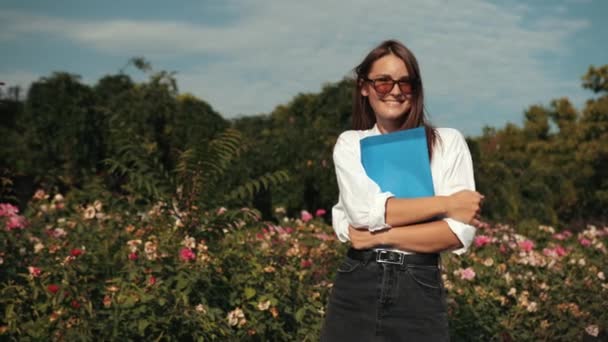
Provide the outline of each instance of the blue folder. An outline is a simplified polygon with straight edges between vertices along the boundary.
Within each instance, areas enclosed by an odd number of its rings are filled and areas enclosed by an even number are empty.
[[[361,152],[361,161],[368,176],[378,184],[383,192],[389,191],[399,198],[413,198],[434,196],[434,191],[425,131],[424,126],[412,129],[402,130],[395,132],[368,137],[360,140]]]

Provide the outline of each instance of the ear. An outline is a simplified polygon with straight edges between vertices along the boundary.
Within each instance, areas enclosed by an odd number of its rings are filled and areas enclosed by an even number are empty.
[[[361,95],[365,97],[369,96],[369,85],[367,83],[363,83],[360,91]]]

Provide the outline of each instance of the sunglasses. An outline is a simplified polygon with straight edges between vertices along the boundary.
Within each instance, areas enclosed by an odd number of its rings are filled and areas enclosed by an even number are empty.
[[[365,81],[370,82],[375,90],[379,95],[383,96],[391,92],[395,85],[398,84],[400,91],[404,94],[409,95],[413,93],[415,89],[416,83],[415,79],[407,78],[403,78],[399,80],[395,80],[389,77],[381,77],[374,79],[364,78]]]

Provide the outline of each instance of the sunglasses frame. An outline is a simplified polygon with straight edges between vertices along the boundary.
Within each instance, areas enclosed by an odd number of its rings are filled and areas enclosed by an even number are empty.
[[[397,80],[390,78],[392,84],[390,88],[387,92],[382,92],[377,89],[376,82],[381,81],[388,81],[388,79],[384,77],[380,77],[375,79],[371,79],[367,77],[362,78],[365,82],[369,82],[377,93],[383,96],[391,92],[394,88],[396,83],[399,85],[399,89],[403,94],[407,95],[411,95],[415,93],[417,88],[418,83],[415,78],[409,78]],[[409,93],[404,91],[401,86],[402,82],[404,82],[409,86],[411,90]]]

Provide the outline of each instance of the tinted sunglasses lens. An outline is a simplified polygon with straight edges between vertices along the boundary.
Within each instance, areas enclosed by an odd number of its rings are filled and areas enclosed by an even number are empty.
[[[378,80],[374,82],[374,87],[377,92],[383,94],[389,93],[392,89],[394,87],[394,83],[391,81]]]
[[[409,81],[400,81],[399,83],[399,87],[402,93],[405,94],[412,94],[413,92],[413,87],[411,82]]]

